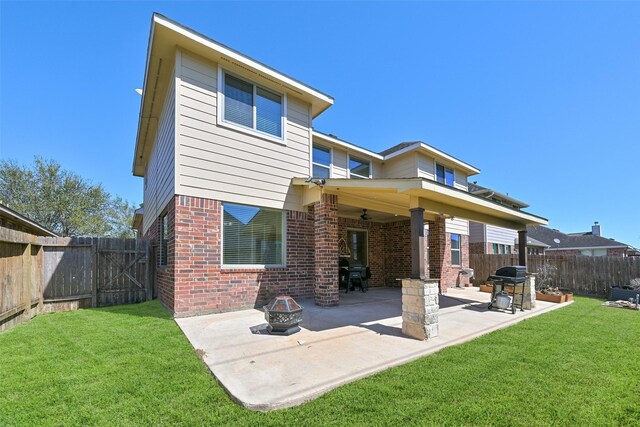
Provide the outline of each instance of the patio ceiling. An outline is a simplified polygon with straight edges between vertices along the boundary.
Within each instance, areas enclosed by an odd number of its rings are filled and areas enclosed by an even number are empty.
[[[547,219],[524,211],[510,208],[460,189],[453,188],[427,179],[416,178],[364,179],[325,179],[323,184],[319,185],[302,178],[292,178],[293,185],[304,187],[303,204],[307,205],[319,201],[322,193],[338,195],[338,203],[342,206],[351,206],[360,209],[365,208],[392,215],[409,217],[409,209],[420,207],[425,210],[425,219],[431,220],[439,216],[459,218],[516,230],[525,230],[527,225],[547,225]]]

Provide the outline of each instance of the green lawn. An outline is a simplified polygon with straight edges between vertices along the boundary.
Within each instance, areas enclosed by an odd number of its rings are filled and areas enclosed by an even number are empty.
[[[251,413],[232,402],[198,358],[179,329],[157,302],[112,308],[43,315],[0,335],[0,426],[91,425],[195,425],[406,425],[442,424],[465,425],[640,425],[640,313],[600,306],[600,300],[578,298],[573,305],[526,321],[509,328],[342,387],[300,407],[268,413]]]

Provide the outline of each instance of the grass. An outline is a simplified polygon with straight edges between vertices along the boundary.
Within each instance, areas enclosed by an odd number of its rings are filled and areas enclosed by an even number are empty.
[[[339,388],[304,406],[268,413],[251,413],[232,402],[199,359],[177,326],[157,302],[111,308],[43,315],[0,335],[0,426],[119,425],[179,425],[194,426],[217,425],[428,425],[638,425],[640,421],[640,314],[631,311],[601,307],[598,299],[577,298],[573,305],[520,323],[514,326]]]

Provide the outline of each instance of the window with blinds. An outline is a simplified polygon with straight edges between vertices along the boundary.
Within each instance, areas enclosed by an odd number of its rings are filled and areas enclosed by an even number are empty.
[[[252,265],[269,266],[284,265],[284,211],[248,206],[224,203],[223,208],[223,265]]]
[[[282,137],[283,109],[283,97],[280,95],[226,73],[224,73],[224,121],[240,125],[273,136]]]
[[[331,150],[327,148],[314,144],[313,147],[313,167],[312,176],[315,178],[330,178],[331,156]]]
[[[224,108],[225,120],[248,127],[253,127],[253,86],[248,83],[229,75],[225,75],[225,110]]]

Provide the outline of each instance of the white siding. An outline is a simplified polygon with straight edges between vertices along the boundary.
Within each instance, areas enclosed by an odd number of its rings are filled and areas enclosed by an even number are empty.
[[[487,243],[492,244],[492,243],[503,244],[514,246],[517,235],[517,231],[509,229],[498,227],[490,225],[486,225],[486,229]]]
[[[349,154],[363,160],[371,160],[371,173],[373,178],[382,178],[382,166],[381,162],[373,160],[367,156],[356,152],[352,153],[346,150],[333,146],[332,171],[331,178],[348,178],[348,158]]]
[[[147,231],[162,212],[173,196],[175,187],[174,157],[175,143],[175,79],[172,78],[168,88],[159,122],[158,128],[152,151],[145,175],[144,201],[143,234]]]
[[[411,153],[392,158],[384,163],[384,177],[389,178],[411,178],[418,177],[418,170],[416,154],[414,153]]]
[[[430,157],[424,155],[418,152],[417,157],[418,176],[424,178],[432,180],[436,180],[435,173],[435,169],[434,171],[435,166],[434,159]]]
[[[445,229],[447,233],[452,233],[464,235],[469,235],[469,221],[462,219],[455,218],[453,219],[445,219],[446,225]]]
[[[332,178],[347,178],[347,152],[343,150],[333,147],[333,163]]]
[[[216,124],[217,86],[217,65],[183,51],[178,54],[180,85],[178,89],[179,102],[178,107],[179,130],[178,135],[178,194],[274,208],[302,210],[299,194],[291,185],[291,177],[308,177],[311,151],[309,105],[291,96],[287,96],[286,144],[281,144]]]
[[[485,243],[485,229],[486,225],[481,223],[470,221],[469,224],[469,234],[470,238],[469,239],[470,243]]]
[[[371,172],[372,178],[384,178],[382,162],[374,160],[372,160],[371,163]]]
[[[456,169],[454,171],[454,187],[463,190],[468,190],[468,188],[467,175],[460,171]]]

